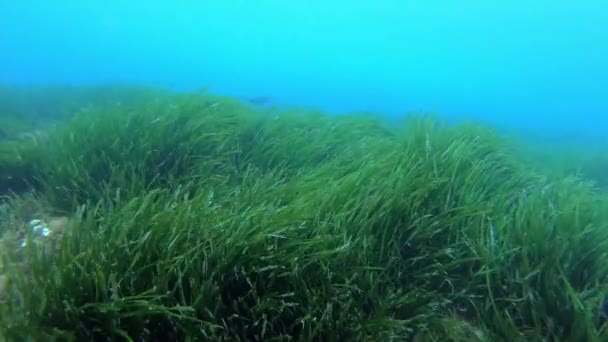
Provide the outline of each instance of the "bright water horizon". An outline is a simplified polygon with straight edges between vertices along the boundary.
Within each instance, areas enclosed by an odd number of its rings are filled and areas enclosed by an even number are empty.
[[[448,118],[482,120],[496,125],[565,140],[586,137],[607,138],[608,132],[608,5],[606,1],[515,1],[503,2],[470,0],[454,1],[276,1],[102,1],[20,1],[0,4],[0,84],[74,84],[133,83],[187,90],[206,87],[215,93],[244,97],[266,96],[278,104],[318,107],[333,113],[371,111],[393,117],[412,112],[433,112]]]

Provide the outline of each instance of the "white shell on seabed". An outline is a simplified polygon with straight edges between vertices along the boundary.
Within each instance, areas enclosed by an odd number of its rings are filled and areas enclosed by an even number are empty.
[[[48,237],[51,233],[51,231],[43,220],[37,219],[33,219],[28,223],[32,233],[33,233],[35,237]],[[27,237],[26,239],[23,239],[20,243],[20,247],[23,248],[27,247],[28,243]],[[36,241],[35,239],[34,242]]]
[[[48,229],[45,225],[41,224],[39,225],[37,225],[33,227],[33,231],[36,232],[40,231],[41,230]]]
[[[32,219],[29,223],[30,227],[36,228],[35,227],[43,224],[42,220],[36,219]]]
[[[47,237],[51,232],[45,222],[39,219],[34,219],[29,222],[29,225],[34,233],[36,233],[44,237]]]

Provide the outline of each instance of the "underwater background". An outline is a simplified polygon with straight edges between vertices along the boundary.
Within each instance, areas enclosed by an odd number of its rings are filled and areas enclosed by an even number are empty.
[[[433,111],[445,116],[473,117],[513,128],[529,126],[528,130],[606,137],[608,80],[606,11],[608,7],[604,1],[511,1],[507,3],[480,1],[293,1],[180,1],[167,3],[145,1],[84,3],[80,1],[49,2],[30,0],[3,4],[0,13],[3,29],[0,38],[1,79],[5,82],[91,84],[114,82],[134,83],[192,90],[205,86],[220,94],[252,97],[265,96],[282,103],[321,107],[334,113],[367,110],[393,116],[412,111]]]
[[[319,1],[28,1],[0,3],[0,341],[607,341],[608,337],[608,21],[606,1]]]

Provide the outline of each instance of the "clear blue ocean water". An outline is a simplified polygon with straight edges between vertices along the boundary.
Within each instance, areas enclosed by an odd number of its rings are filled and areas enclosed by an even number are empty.
[[[438,1],[375,0],[287,1],[269,0],[247,1],[125,1],[26,0],[1,2],[0,7],[0,83],[19,84],[64,84],[135,83],[183,89],[207,88],[216,93],[245,97],[268,96],[274,103],[313,106],[334,112],[373,111],[389,116],[400,116],[413,111],[432,112],[451,118],[484,120],[505,128],[557,140],[597,138],[607,139],[608,129],[608,2],[597,0],[578,1],[542,0],[482,1],[478,0]]]

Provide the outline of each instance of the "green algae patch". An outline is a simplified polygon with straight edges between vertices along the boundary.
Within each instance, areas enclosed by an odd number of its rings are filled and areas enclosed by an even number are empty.
[[[47,129],[43,140],[28,140],[12,145],[0,167],[19,176],[20,191],[5,190],[0,230],[9,242],[17,227],[43,216],[42,223],[61,218],[61,235],[44,243],[2,248],[0,333],[5,340],[74,340],[255,341],[278,340],[376,341],[605,340],[608,263],[608,195],[577,175],[548,174],[535,167],[507,140],[489,128],[472,124],[446,125],[430,115],[411,117],[398,126],[377,118],[357,115],[335,117],[302,109],[258,109],[230,98],[205,94],[161,94],[153,92],[133,102],[90,105]]]

